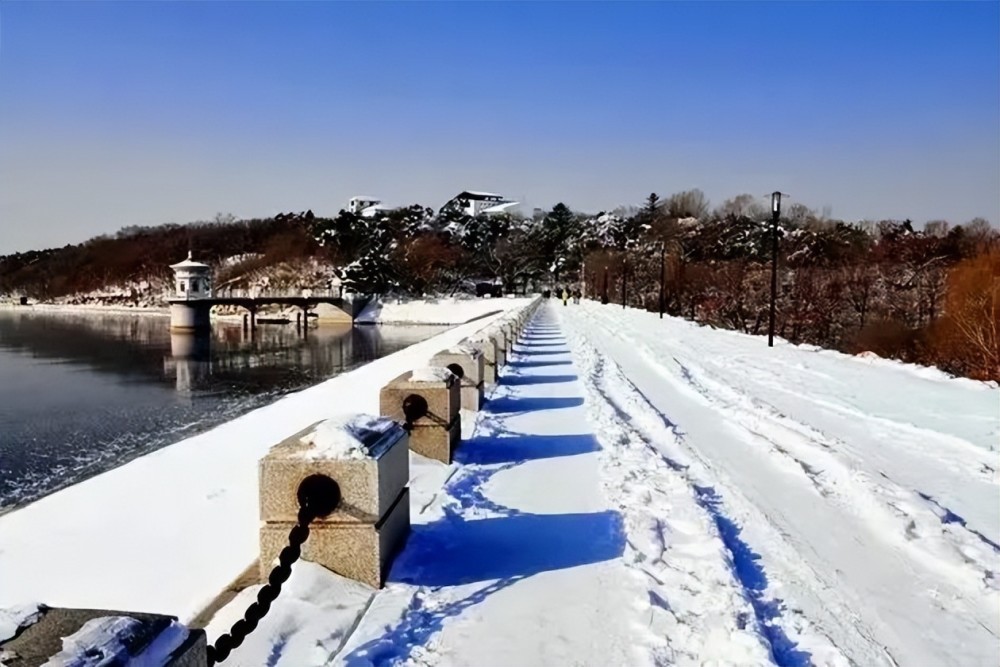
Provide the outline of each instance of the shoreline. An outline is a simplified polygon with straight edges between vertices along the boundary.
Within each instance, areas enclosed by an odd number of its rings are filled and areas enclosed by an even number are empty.
[[[40,303],[22,305],[15,303],[5,302],[0,304],[0,310],[6,311],[23,312],[43,311],[57,313],[94,313],[117,314],[135,314],[165,316],[169,316],[169,308],[164,306],[146,306],[136,307],[112,305],[86,304],[62,304]]]

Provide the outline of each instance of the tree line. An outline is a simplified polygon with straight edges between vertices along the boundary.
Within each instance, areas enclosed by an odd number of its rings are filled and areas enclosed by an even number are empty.
[[[456,205],[436,211],[418,204],[366,217],[344,211],[329,219],[308,212],[240,222],[224,215],[211,222],[123,230],[113,237],[100,237],[76,246],[0,257],[0,292],[48,298],[141,278],[167,280],[170,264],[193,249],[198,258],[216,264],[237,256],[216,273],[216,284],[233,281],[277,263],[311,259],[327,264],[351,289],[366,293],[453,293],[478,280],[498,279],[509,292],[576,284],[591,298],[658,311],[662,275],[664,312],[713,326],[755,334],[766,333],[770,286],[770,214],[759,197],[738,195],[713,208],[700,190],[687,190],[662,199],[652,193],[643,204],[592,215],[573,211],[562,203],[536,216],[470,215]],[[1000,242],[997,231],[980,218],[958,226],[936,220],[915,231],[909,219],[847,223],[797,203],[785,208],[780,223],[776,334],[794,343],[807,343],[851,353],[868,351],[909,362],[932,364],[954,374],[1000,381]]]

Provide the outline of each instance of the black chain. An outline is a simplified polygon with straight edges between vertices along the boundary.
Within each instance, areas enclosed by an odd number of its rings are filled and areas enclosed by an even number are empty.
[[[308,538],[310,531],[309,525],[313,520],[326,516],[340,504],[340,489],[335,481],[323,475],[313,475],[303,480],[298,489],[297,495],[300,507],[296,525],[289,531],[288,544],[279,554],[279,564],[270,571],[267,583],[258,592],[256,601],[247,608],[242,619],[235,622],[228,633],[219,636],[214,645],[207,646],[207,658],[209,667],[225,661],[233,650],[241,645],[246,636],[254,631],[280,593],[282,586],[291,575],[291,565],[299,559],[302,546]]]

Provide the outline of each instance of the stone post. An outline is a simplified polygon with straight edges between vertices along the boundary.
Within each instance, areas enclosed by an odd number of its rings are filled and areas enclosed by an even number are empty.
[[[515,325],[511,320],[507,319],[500,322],[505,335],[505,347],[508,357],[513,352],[513,348],[518,336],[517,330]]]
[[[113,664],[154,664],[166,667],[204,667],[207,663],[207,643],[204,631],[188,628],[178,623],[176,617],[147,613],[84,609],[49,608],[43,607],[14,638],[0,642],[0,658],[6,667],[37,667],[50,664],[70,665]]]
[[[499,375],[500,368],[506,365],[508,361],[508,352],[507,339],[508,337],[500,323],[495,323],[487,329],[487,335],[494,340],[496,348],[496,371]]]
[[[421,455],[450,464],[454,451],[461,441],[460,396],[459,379],[446,368],[430,367],[403,373],[380,390],[380,413],[391,419],[408,424],[410,449]]]
[[[260,530],[260,569],[262,581],[266,579],[296,522],[299,508],[297,492],[302,480],[313,475],[324,475],[336,482],[340,490],[341,502],[332,513],[311,523],[309,536],[302,548],[302,559],[318,564],[336,573],[377,588],[383,584],[393,558],[404,543],[409,531],[410,522],[408,481],[409,477],[408,434],[400,425],[387,419],[357,414],[319,422],[275,445],[259,464],[260,490],[260,514],[263,524]]]
[[[484,389],[483,379],[485,368],[485,361],[484,356],[480,349],[469,341],[464,341],[455,347],[436,354],[431,360],[431,365],[446,368],[459,378],[460,390],[460,408],[477,412],[483,405]]]
[[[498,354],[496,338],[487,331],[478,333],[473,342],[478,346],[482,353],[484,366],[483,371],[483,381],[484,387],[492,386],[497,383],[498,363]]]

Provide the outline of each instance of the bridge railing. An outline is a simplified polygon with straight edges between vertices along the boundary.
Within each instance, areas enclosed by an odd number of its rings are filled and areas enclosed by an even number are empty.
[[[243,288],[224,288],[213,290],[213,296],[221,298],[344,298],[344,290],[340,285],[325,289],[291,288],[276,289],[270,288],[249,289]]]

